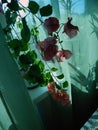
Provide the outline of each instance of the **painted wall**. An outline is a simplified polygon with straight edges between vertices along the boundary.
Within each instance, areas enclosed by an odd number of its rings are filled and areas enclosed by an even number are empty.
[[[5,40],[1,26],[0,27],[0,90],[2,90],[3,95],[11,113],[14,119],[16,126],[18,130],[41,130],[41,128],[39,120],[36,113],[35,108],[30,98],[28,93],[24,82],[21,76],[17,66],[11,55],[7,46],[5,43]],[[3,121],[5,121],[4,119]]]

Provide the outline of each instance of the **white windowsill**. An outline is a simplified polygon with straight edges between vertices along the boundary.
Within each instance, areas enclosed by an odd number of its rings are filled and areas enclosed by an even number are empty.
[[[47,87],[39,87],[29,90],[29,94],[32,100],[33,101],[35,102],[33,103],[37,103],[43,99],[47,96],[48,96]]]

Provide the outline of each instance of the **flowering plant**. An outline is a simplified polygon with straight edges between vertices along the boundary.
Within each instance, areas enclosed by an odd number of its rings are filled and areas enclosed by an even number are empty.
[[[65,22],[67,23],[61,24],[60,25],[60,21],[55,17],[50,16],[52,13],[52,6],[48,4],[48,5],[44,6],[41,8],[39,4],[35,1],[31,1],[29,2],[27,7],[24,7],[21,3],[16,0],[11,0],[11,2],[4,1],[3,5],[5,3],[6,3],[6,7],[5,14],[7,22],[7,26],[4,30],[8,43],[8,45],[13,55],[17,62],[19,67],[23,72],[22,77],[31,84],[34,84],[38,86],[47,86],[48,88],[48,92],[52,94],[53,98],[59,101],[61,101],[62,104],[67,105],[65,104],[70,104],[70,101],[68,93],[67,94],[68,81],[65,81],[62,83],[59,81],[64,78],[64,76],[63,72],[59,75],[54,75],[54,72],[58,71],[59,68],[49,66],[48,62],[53,62],[51,63],[55,64],[55,62],[62,62],[68,59],[72,56],[72,52],[63,48],[62,43],[63,42],[60,37],[60,32],[64,33],[70,38],[72,38],[76,36],[79,30],[78,27],[71,24],[72,18],[68,17],[68,21]],[[47,33],[48,34],[46,38],[41,41],[39,39],[40,31],[39,26],[42,26]],[[32,27],[30,27],[29,23],[26,19],[29,14],[32,14],[32,19],[33,23]],[[40,18],[38,17],[37,13],[39,13],[41,17],[49,17],[44,20],[44,21]],[[22,18],[20,11],[23,11],[26,15]],[[32,49],[31,47],[32,43],[36,49]],[[39,20],[40,24],[41,25],[37,25],[37,20]],[[63,32],[62,30],[63,27]]]

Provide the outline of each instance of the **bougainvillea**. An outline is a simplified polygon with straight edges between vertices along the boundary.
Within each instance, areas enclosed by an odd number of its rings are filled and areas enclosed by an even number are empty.
[[[72,56],[72,52],[71,51],[62,49],[63,50],[58,51],[56,54],[56,55],[58,62],[62,62],[66,60],[67,59],[68,59]]]
[[[55,83],[54,82],[50,82],[48,85],[48,91],[51,95],[52,94],[53,99],[58,101],[61,102],[62,105],[69,105],[70,103],[69,95],[68,95],[66,91],[62,90],[60,90],[56,89]]]
[[[20,70],[22,70],[22,77],[30,84],[37,84],[37,86],[46,86],[48,87],[48,91],[52,96],[55,100],[60,101],[63,105],[67,105],[70,104],[70,100],[69,96],[67,92],[67,88],[69,85],[68,83],[65,79],[64,82],[60,82],[64,77],[64,75],[62,71],[60,75],[54,75],[58,70],[59,68],[55,66],[55,61],[59,64],[67,60],[71,57],[73,53],[64,46],[64,48],[62,42],[67,43],[60,37],[64,33],[71,39],[75,37],[78,33],[79,29],[78,26],[74,26],[71,22],[72,22],[72,18],[68,17],[68,21],[65,21],[65,23],[60,23],[60,21],[57,17],[49,16],[51,15],[53,10],[51,5],[49,4],[45,6],[41,7],[40,6],[37,2],[33,1],[29,1],[28,5],[29,6],[25,7],[18,1],[14,0],[14,3],[13,0],[10,3],[6,1],[3,2],[6,3],[7,9],[6,7],[4,11],[7,23],[7,27],[3,29],[6,36],[8,44],[9,47],[13,56],[17,61]],[[40,30],[39,26],[42,26],[42,30],[43,28],[46,34],[47,31],[47,37],[43,36],[41,41],[38,36],[42,33]],[[30,21],[26,19],[29,14],[32,14],[32,22],[34,25],[30,24],[32,23],[27,21]],[[54,67],[49,66],[48,62],[49,62],[53,63]],[[25,16],[21,16],[20,10],[24,12]],[[32,43],[35,48],[36,46],[36,49],[30,47]],[[40,18],[44,17],[44,21]]]
[[[48,32],[50,34],[53,32],[57,31],[60,25],[59,24],[59,20],[55,17],[50,17],[44,21],[44,26],[45,28]]]
[[[54,59],[53,58],[56,54],[58,50],[58,46],[56,44],[57,42],[55,37],[49,37],[43,41],[39,43],[39,46],[43,53],[43,59],[47,61]]]
[[[62,32],[64,32],[71,38],[75,37],[77,34],[79,30],[78,26],[75,26],[71,24],[72,18],[67,17],[69,18],[68,19],[67,23],[65,23],[64,27],[64,31]]]

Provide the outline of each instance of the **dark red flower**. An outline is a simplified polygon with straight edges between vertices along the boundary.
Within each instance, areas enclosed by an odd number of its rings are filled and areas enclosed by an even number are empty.
[[[44,42],[44,51],[51,45],[55,45],[57,43],[56,38],[52,37],[49,37],[45,39]]]
[[[58,46],[56,44],[57,42],[55,38],[53,37],[49,37],[47,38],[43,41],[38,44],[37,47],[43,52],[43,56],[44,60],[49,61],[49,60],[53,60],[53,58],[56,54],[58,50]]]
[[[60,63],[61,62],[65,60],[68,59],[72,56],[72,52],[71,51],[62,49],[63,50],[58,51],[56,54],[57,59]]]
[[[37,48],[41,50],[42,51],[44,51],[44,41],[42,41],[37,44]]]
[[[51,33],[57,31],[57,30],[59,27],[59,20],[55,17],[51,17],[47,19],[44,21],[44,25],[45,29],[49,32],[47,33]]]
[[[61,91],[60,100],[63,106],[64,105],[69,105],[70,103],[69,95],[68,95],[66,91]]]
[[[68,18],[68,21],[69,22],[65,23],[64,27],[64,31],[62,32],[64,32],[71,38],[75,37],[77,34],[77,33],[79,30],[78,26],[75,26],[71,24],[72,18]]]
[[[48,91],[49,93],[53,93],[55,90],[55,84],[56,83],[52,82],[48,84]]]
[[[58,46],[56,44],[57,41],[56,40],[54,37],[50,37],[44,40],[44,46],[43,53],[44,57],[43,55],[44,60],[48,61],[53,59],[53,58],[56,54],[58,50]]]
[[[69,95],[68,95],[66,91],[62,91],[61,89],[61,91],[57,90],[56,92],[56,89],[53,93],[52,98],[53,96],[53,100],[54,99],[61,102],[62,105],[69,105],[70,103]]]
[[[50,44],[44,52],[44,60],[48,61],[53,60],[53,58],[56,54],[58,50],[58,49],[57,45],[52,45]]]
[[[60,92],[59,91],[55,91],[53,94],[53,99],[58,100],[60,100]]]

